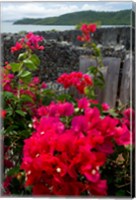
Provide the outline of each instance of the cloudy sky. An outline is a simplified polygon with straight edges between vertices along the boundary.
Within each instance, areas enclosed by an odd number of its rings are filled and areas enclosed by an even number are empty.
[[[132,2],[130,1],[116,1],[118,2],[110,1],[56,1],[52,2],[46,1],[26,1],[22,2],[16,1],[9,2],[5,1],[2,1],[1,6],[1,19],[4,20],[13,20],[25,18],[42,18],[47,17],[58,16],[67,13],[86,10],[105,11],[114,11],[127,9],[131,9],[132,7]]]

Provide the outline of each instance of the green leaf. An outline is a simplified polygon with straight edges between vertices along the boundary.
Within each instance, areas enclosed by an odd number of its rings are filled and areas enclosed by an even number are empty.
[[[14,72],[18,72],[20,69],[20,63],[10,63],[10,64],[12,68],[13,73]]]
[[[75,100],[68,94],[59,94],[61,95],[57,96],[57,100],[64,102],[62,101],[68,101],[73,102]]]
[[[33,60],[27,59],[22,62],[26,65],[25,66],[32,70],[36,70],[37,68],[38,67],[34,64],[35,63],[31,61]]]
[[[21,71],[18,75],[21,80],[26,83],[29,83],[31,79],[32,75],[31,72],[27,71]]]
[[[23,82],[27,84],[30,83],[31,79],[31,75],[23,78],[20,78],[24,81]]]
[[[24,53],[20,53],[18,57],[18,60],[21,61],[22,61],[27,58],[27,53],[26,52]]]
[[[86,87],[84,91],[86,96],[89,98],[93,98],[94,100],[95,96],[94,89],[90,87]]]
[[[11,92],[4,91],[3,94],[4,97],[8,99],[15,98],[14,94]]]
[[[120,191],[119,189],[116,193],[116,196],[125,196],[125,190],[120,189]]]
[[[32,186],[27,186],[26,188],[25,186],[25,190],[28,194],[32,194]]]
[[[88,73],[91,74],[96,75],[98,71],[97,67],[95,66],[90,66],[88,69]]]
[[[19,78],[21,75],[24,71],[22,68],[17,75]]]
[[[41,65],[40,64],[40,60],[39,57],[34,54],[33,53],[29,59],[37,66]]]
[[[21,75],[19,76],[23,78],[24,78],[31,75],[31,72],[27,71],[23,71]]]
[[[21,110],[16,110],[15,112],[20,115],[23,116],[27,115],[25,114],[27,113]]]
[[[21,100],[24,102],[33,102],[33,99],[28,95],[23,94],[22,96],[21,94]]]
[[[103,87],[104,83],[104,82],[100,77],[100,80],[98,77],[92,81],[94,81],[94,83],[95,86]]]
[[[7,134],[11,132],[12,131],[16,130],[18,127],[19,126],[15,125],[11,124],[13,125],[6,128],[6,132]]]
[[[7,174],[8,176],[12,176],[16,174],[20,171],[20,167],[18,166],[15,167],[9,170]]]
[[[114,109],[111,109],[107,112],[114,117],[118,117],[118,115]]]
[[[14,115],[13,114],[13,108],[9,108],[5,111],[7,111],[7,117],[10,116]]]

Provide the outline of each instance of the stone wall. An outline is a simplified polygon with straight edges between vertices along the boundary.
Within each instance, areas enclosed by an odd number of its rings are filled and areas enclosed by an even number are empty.
[[[65,72],[78,71],[79,69],[79,59],[80,55],[91,55],[90,49],[86,49],[82,47],[82,43],[76,40],[77,36],[82,33],[78,30],[72,30],[68,31],[57,31],[37,32],[34,33],[44,37],[43,45],[45,46],[44,51],[40,52],[36,52],[41,60],[41,64],[36,74],[40,76],[43,80],[48,81],[52,81],[56,79],[61,73]],[[101,49],[103,56],[112,56],[124,58],[130,48],[130,27],[125,27],[123,28],[98,28],[96,32],[93,37],[94,42],[96,42]],[[10,49],[15,43],[18,39],[24,36],[23,32],[22,34],[2,34],[1,42],[2,54],[2,64],[6,61],[12,62],[17,58],[17,54],[14,55],[10,53]]]

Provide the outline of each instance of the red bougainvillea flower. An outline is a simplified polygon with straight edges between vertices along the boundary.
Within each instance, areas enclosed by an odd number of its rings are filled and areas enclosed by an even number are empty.
[[[88,28],[91,33],[94,33],[96,30],[96,24],[90,24],[89,23]]]
[[[81,72],[72,72],[69,74],[65,74],[67,73],[62,74],[57,80],[57,82],[63,84],[64,87],[67,88],[71,86],[74,86],[79,92],[83,94],[86,87],[94,85],[93,84],[93,82],[90,76],[86,74],[84,74]]]
[[[4,190],[4,195],[11,195],[10,189],[9,189],[11,181],[12,181],[12,177],[11,176],[7,176],[3,184],[4,189],[5,191]]]
[[[77,40],[78,40],[82,42],[87,42],[91,41],[91,38],[89,33],[85,35],[84,33],[82,36],[77,36]]]
[[[90,33],[89,32],[88,25],[87,24],[83,24],[81,27],[81,31],[86,34]]]
[[[90,42],[91,40],[90,34],[95,32],[96,30],[96,24],[83,24],[80,29],[82,31],[82,35],[81,36],[77,36],[77,40],[81,41],[82,42]]]
[[[7,111],[5,110],[0,110],[0,114],[1,118],[5,118]]]

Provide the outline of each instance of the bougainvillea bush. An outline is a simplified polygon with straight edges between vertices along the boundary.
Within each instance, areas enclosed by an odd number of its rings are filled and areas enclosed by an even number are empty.
[[[69,91],[60,94],[56,91],[48,88],[48,84],[40,81],[38,77],[33,77],[33,72],[38,69],[40,62],[39,58],[32,52],[37,48],[40,52],[45,48],[41,44],[43,38],[32,33],[28,33],[11,48],[11,53],[19,52],[17,61],[12,63],[6,63],[2,70],[2,87],[3,109],[1,109],[1,116],[4,121],[1,133],[3,141],[3,158],[4,162],[3,166],[3,195],[10,196],[15,195],[56,196],[89,196],[93,197],[98,196],[130,196],[130,154],[132,147],[132,136],[134,133],[134,122],[131,127],[130,120],[132,116],[134,121],[134,111],[130,108],[119,107],[117,108],[110,108],[106,102],[99,104],[96,99],[94,87],[98,84],[97,78],[103,81],[99,68],[90,71],[93,75],[80,72],[72,72],[69,74],[64,73],[55,81],[64,87],[64,91]],[[96,24],[85,24],[81,27],[82,35],[78,37],[79,40],[90,44],[92,39],[90,35],[96,31]],[[100,57],[100,52],[93,43],[91,47],[94,51],[95,56]],[[70,90],[71,87],[81,95],[71,95]]]

